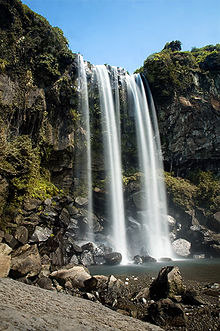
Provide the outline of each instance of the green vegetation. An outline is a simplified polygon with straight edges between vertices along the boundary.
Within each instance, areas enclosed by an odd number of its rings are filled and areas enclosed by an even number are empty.
[[[1,22],[2,29],[1,34],[0,52],[1,56],[0,65],[0,71],[4,70],[6,64],[12,78],[15,79],[22,79],[23,74],[30,69],[33,73],[34,81],[36,85],[42,85],[42,75],[45,75],[47,79],[43,79],[43,83],[47,85],[51,84],[58,75],[63,73],[67,65],[71,64],[75,56],[68,48],[68,41],[64,36],[62,30],[57,27],[52,27],[45,18],[32,11],[25,5],[24,5],[19,1],[14,2],[12,7],[8,1],[3,0],[3,4],[0,5],[0,10],[4,18],[4,22]],[[10,33],[7,32],[10,28]]]
[[[58,194],[59,190],[50,182],[49,172],[42,168],[40,155],[38,147],[33,147],[30,137],[26,136],[19,136],[9,142],[5,141],[2,133],[0,138],[3,142],[3,146],[0,150],[0,175],[7,179],[9,187],[9,193],[6,206],[5,204],[4,213],[6,214],[14,207],[18,208],[25,198],[35,198],[43,200],[47,198]]]
[[[219,210],[220,206],[220,183],[218,179],[210,172],[199,171],[194,173],[190,176],[191,180],[185,179],[178,177],[173,177],[172,174],[165,172],[165,180],[167,191],[174,203],[181,207],[186,209],[190,209],[197,205],[201,207],[206,209],[207,214],[215,212]]]
[[[176,92],[185,93],[193,86],[193,74],[197,72],[210,71],[212,75],[220,71],[220,44],[206,46],[199,49],[193,48],[191,52],[187,51],[183,52],[181,51],[181,42],[177,40],[166,44],[162,51],[151,55],[146,59],[143,66],[136,72],[143,72],[149,80],[153,93],[159,101],[168,102],[173,98]]]

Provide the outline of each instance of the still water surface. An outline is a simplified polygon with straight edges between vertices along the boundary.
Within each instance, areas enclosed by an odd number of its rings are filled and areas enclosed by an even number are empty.
[[[183,279],[188,280],[194,280],[208,282],[220,282],[220,259],[197,259],[199,260],[191,259],[181,260],[166,262],[149,263],[141,265],[133,265],[135,264],[124,265],[110,266],[104,265],[90,266],[89,269],[92,275],[98,274],[107,275],[113,274],[114,275],[129,275],[127,276],[135,275],[146,274],[152,277],[156,277],[160,269],[165,266],[171,265],[179,267]]]

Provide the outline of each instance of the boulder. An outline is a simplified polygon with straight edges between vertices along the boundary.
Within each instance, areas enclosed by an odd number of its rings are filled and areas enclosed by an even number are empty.
[[[24,276],[28,277],[32,277],[38,275],[41,269],[41,261],[37,246],[38,245],[29,246],[31,245],[27,244],[23,246],[12,252],[12,256],[11,265],[10,275],[15,278]]]
[[[187,305],[194,305],[198,306],[200,305],[204,305],[205,303],[197,293],[196,291],[188,290],[187,290],[183,293],[182,298],[182,302]]]
[[[168,299],[163,299],[151,304],[148,308],[147,310],[147,314],[144,318],[145,321],[164,327],[167,325],[174,327],[185,327],[186,325],[186,317],[182,307],[180,304],[175,303],[171,300],[167,298]]]
[[[84,197],[79,197],[81,196],[77,197],[76,196],[75,202],[76,204],[80,206],[80,207],[85,206],[88,204],[88,199]]]
[[[87,266],[94,264],[93,254],[89,251],[85,250],[86,251],[83,251],[80,257],[80,261],[82,265]]]
[[[191,243],[185,239],[181,239],[181,238],[172,242],[172,247],[175,253],[179,256],[184,257],[188,257],[190,254]]]
[[[77,265],[79,264],[78,257],[76,255],[72,255],[71,259],[70,260],[70,264]]]
[[[10,270],[11,262],[11,256],[3,255],[5,254],[0,254],[0,278],[3,278],[8,276]]]
[[[143,260],[141,256],[139,255],[134,256],[134,257],[133,261],[134,259],[134,264],[143,264]]]
[[[85,244],[81,246],[81,247],[83,251],[88,250],[86,251],[94,252],[96,247],[92,242],[89,242]]]
[[[28,242],[28,231],[26,227],[24,226],[18,226],[16,229],[15,235],[15,239],[16,239],[21,243],[24,245],[25,244]]]
[[[220,231],[220,211],[219,211],[217,212],[213,215],[213,216],[209,218],[207,226],[212,230],[216,232],[217,233],[219,233]]]
[[[65,208],[63,208],[59,217],[60,221],[66,226],[68,226],[70,223],[70,216],[68,210]]]
[[[34,199],[27,199],[24,203],[24,210],[28,212],[34,211],[35,210],[40,206],[41,202],[40,200]]]
[[[105,257],[106,264],[111,265],[115,265],[120,264],[122,260],[122,256],[121,253],[117,252],[111,252],[113,253],[106,254]]]
[[[129,294],[129,292],[128,288],[120,279],[116,279],[112,274],[111,276],[109,276],[107,282],[105,276],[102,276],[97,279],[95,275],[94,277],[98,280],[97,286],[96,286],[99,296],[101,302],[106,305],[113,307],[117,307],[117,305],[118,299],[127,298]]]
[[[185,289],[181,275],[178,267],[170,266],[166,266],[168,267],[163,267],[160,271],[157,277],[152,283],[149,290],[150,292],[150,298],[154,300],[158,300],[164,298],[170,297],[172,298],[176,296],[182,295],[184,293]]]
[[[7,233],[4,235],[4,238],[7,244],[13,249],[17,247],[18,247],[19,243],[18,242],[11,234]]]
[[[30,242],[43,242],[47,240],[49,237],[50,239],[51,233],[52,235],[52,230],[46,227],[45,228],[38,226],[36,226],[35,230],[30,240]]]
[[[62,269],[51,273],[50,276],[52,279],[56,279],[59,283],[65,286],[66,282],[71,282],[72,286],[78,288],[85,288],[85,281],[89,280],[92,278],[88,271],[85,267],[81,266],[73,266],[72,268],[68,269]],[[97,282],[96,280],[91,280],[95,283],[94,287],[96,286]],[[87,282],[88,286],[89,282]]]
[[[43,276],[39,278],[37,282],[37,285],[42,288],[45,289],[50,290],[54,290],[52,280],[50,278]]]
[[[139,302],[143,302],[143,299],[148,300],[150,299],[150,295],[149,288],[144,288],[134,297],[133,301]]]
[[[8,245],[4,243],[0,243],[0,255],[5,255],[5,256],[9,255],[12,251],[12,248],[8,246]]]
[[[141,257],[143,261],[143,263],[153,262],[157,262],[158,261],[154,258],[148,255],[143,255],[145,256],[141,256]]]

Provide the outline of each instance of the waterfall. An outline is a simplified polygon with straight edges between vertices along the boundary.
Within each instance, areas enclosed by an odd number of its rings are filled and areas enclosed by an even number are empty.
[[[139,168],[143,174],[141,198],[142,200],[142,209],[141,213],[142,227],[139,236],[140,244],[149,255],[158,258],[164,256],[172,256],[170,243],[169,242],[167,218],[166,198],[163,177],[163,169],[161,157],[160,144],[155,111],[154,107],[151,107],[152,114],[150,115],[148,104],[143,83],[140,75],[135,75],[131,76],[127,75],[126,77],[128,96],[128,102],[132,104],[135,115],[136,130],[138,147]],[[151,96],[151,105],[153,105]],[[153,132],[153,128],[157,131]]]
[[[88,196],[88,231],[86,235],[86,240],[95,241],[93,230],[93,223],[91,153],[91,121],[89,112],[98,108],[96,122],[100,115],[100,128],[96,129],[96,135],[100,129],[101,144],[103,148],[104,169],[106,185],[107,213],[107,218],[110,224],[106,238],[111,247],[122,254],[122,263],[126,263],[136,254],[147,254],[156,258],[172,256],[171,246],[169,240],[167,217],[166,197],[163,176],[163,166],[158,125],[153,99],[148,85],[139,74],[129,76],[124,70],[109,66],[99,65],[93,67],[92,83],[94,87],[90,96],[91,103],[89,108],[86,66],[80,54],[78,60],[79,67],[78,76],[79,106],[81,117],[80,124],[85,132],[86,142],[86,163],[84,158],[80,166],[87,169],[84,173]],[[126,164],[126,168],[133,167],[142,173],[140,181],[141,189],[139,193],[141,209],[134,214],[126,210],[124,203],[122,176],[122,154],[126,162],[126,145],[123,139],[127,139],[128,146],[138,151],[138,155],[133,155],[132,159]],[[130,129],[134,138],[136,133],[136,141],[129,141]],[[124,133],[126,138],[122,137]]]
[[[125,225],[124,204],[123,195],[122,174],[121,159],[118,132],[118,127],[116,121],[117,114],[115,109],[111,85],[108,71],[105,65],[95,66],[95,72],[97,80],[99,92],[103,138],[104,144],[104,151],[105,167],[108,178],[109,202],[108,200],[109,211],[109,215],[112,221],[112,242],[114,249],[122,254],[123,258],[122,262],[126,264],[127,256],[126,231]]]
[[[87,80],[86,71],[86,67],[82,56],[79,53],[78,58],[78,80],[79,102],[79,111],[81,118],[80,118],[82,129],[84,130],[86,137],[86,160],[84,166],[82,163],[85,161],[81,162],[81,167],[86,168],[83,177],[83,181],[85,184],[87,193],[88,203],[88,214],[87,218],[88,224],[87,235],[87,239],[94,242],[93,223],[93,217],[92,194],[92,177],[91,146],[90,122],[88,94]]]

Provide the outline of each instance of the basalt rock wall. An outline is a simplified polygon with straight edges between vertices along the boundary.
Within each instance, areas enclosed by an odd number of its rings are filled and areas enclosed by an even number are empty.
[[[210,170],[219,175],[220,167],[220,139],[220,47],[218,43],[216,46],[211,45],[200,49],[194,49],[190,52],[173,51],[170,49],[165,49],[159,53],[152,54],[145,62],[144,66],[139,70],[148,78],[155,101],[158,117],[166,171],[174,171],[175,175],[186,176],[191,172],[199,169],[205,171]]]

